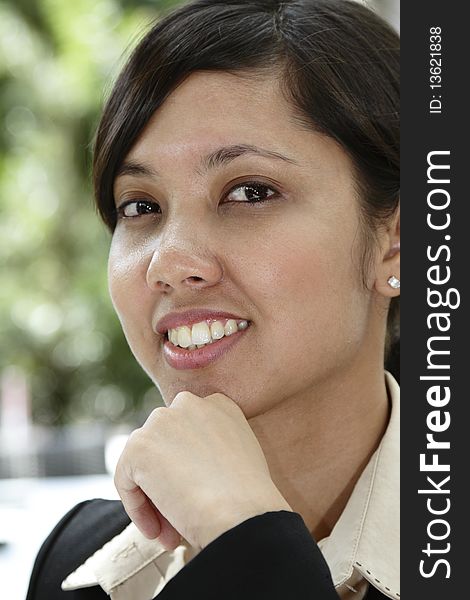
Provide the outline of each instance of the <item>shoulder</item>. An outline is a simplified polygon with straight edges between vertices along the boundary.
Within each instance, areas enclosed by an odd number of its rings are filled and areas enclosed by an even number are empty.
[[[60,585],[64,578],[75,569],[89,556],[128,525],[130,521],[120,501],[96,499],[80,503],[70,510],[58,523],[43,544],[38,554],[31,576],[27,600],[57,600],[62,599],[73,600],[73,594],[62,592]],[[107,597],[100,588],[89,588],[86,598],[94,598]]]

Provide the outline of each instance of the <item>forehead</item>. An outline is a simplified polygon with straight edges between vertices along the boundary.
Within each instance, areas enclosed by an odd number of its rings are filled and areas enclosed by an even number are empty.
[[[162,134],[173,127],[177,119],[181,128],[190,127],[208,128],[211,124],[226,131],[234,130],[239,131],[255,126],[261,131],[278,130],[285,121],[293,117],[291,108],[281,92],[278,80],[275,76],[256,72],[235,74],[224,72],[194,72],[175,89],[150,121]]]
[[[218,148],[243,145],[266,149],[292,158],[300,167],[307,168],[311,165],[320,168],[327,165],[338,175],[352,172],[349,158],[344,150],[332,139],[302,124],[284,95],[277,74],[253,72],[235,74],[224,72],[197,72],[192,74],[177,87],[154,114],[126,158],[147,163],[183,159],[195,163]]]

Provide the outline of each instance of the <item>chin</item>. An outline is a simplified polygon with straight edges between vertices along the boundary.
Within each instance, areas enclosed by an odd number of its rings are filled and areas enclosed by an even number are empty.
[[[221,393],[232,398],[229,392],[221,386],[214,385],[209,382],[199,382],[195,381],[190,383],[176,382],[168,385],[160,383],[154,380],[154,382],[157,386],[164,402],[166,406],[170,406],[175,396],[182,391],[186,391],[201,397],[205,397],[217,393]]]
[[[187,391],[202,398],[209,396],[216,393],[220,393],[232,399],[241,409],[247,419],[253,416],[260,411],[253,411],[253,408],[244,396],[242,391],[238,389],[236,392],[232,389],[228,389],[227,386],[219,385],[210,382],[194,381],[190,383],[176,382],[167,385],[155,382],[159,390],[165,405],[169,407],[177,394],[183,391]],[[238,401],[240,397],[244,398],[242,402]]]

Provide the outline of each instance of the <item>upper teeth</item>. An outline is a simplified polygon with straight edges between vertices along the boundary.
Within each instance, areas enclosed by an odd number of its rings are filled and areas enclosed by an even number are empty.
[[[223,337],[231,335],[239,330],[246,329],[249,323],[245,320],[238,322],[233,319],[228,319],[225,323],[219,320],[214,322],[208,323],[206,320],[192,325],[192,327],[184,325],[176,328],[168,330],[168,338],[174,344],[186,348],[203,345],[210,343]]]

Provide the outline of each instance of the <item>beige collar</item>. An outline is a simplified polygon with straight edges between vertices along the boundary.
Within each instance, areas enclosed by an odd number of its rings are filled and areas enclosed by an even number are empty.
[[[119,534],[113,538],[91,556],[62,582],[62,590],[72,590],[99,585],[114,600],[127,600],[131,599],[150,600],[158,594],[168,580],[172,578],[189,560],[199,553],[185,541],[173,551],[167,551],[158,540],[149,540],[143,536],[132,522]]]
[[[399,386],[391,374],[386,372],[386,382],[392,406],[389,424],[379,446],[358,481],[343,512],[329,536],[320,541],[319,545],[331,571],[334,583],[338,590],[346,585],[350,588],[362,577],[388,597],[398,599],[400,595],[399,544],[400,518],[399,508],[400,484],[399,461],[400,450],[399,441],[400,412],[399,401]]]
[[[352,589],[363,577],[390,598],[399,600],[399,386],[390,373],[386,372],[386,381],[392,405],[390,422],[378,448],[360,477],[342,514],[330,535],[318,543],[330,568],[335,586],[340,594],[345,588]],[[147,540],[132,523],[91,556],[62,582],[62,590],[70,590],[98,585],[114,600],[150,600],[155,597],[169,580],[198,552],[185,541],[173,551],[168,551],[156,540]]]

